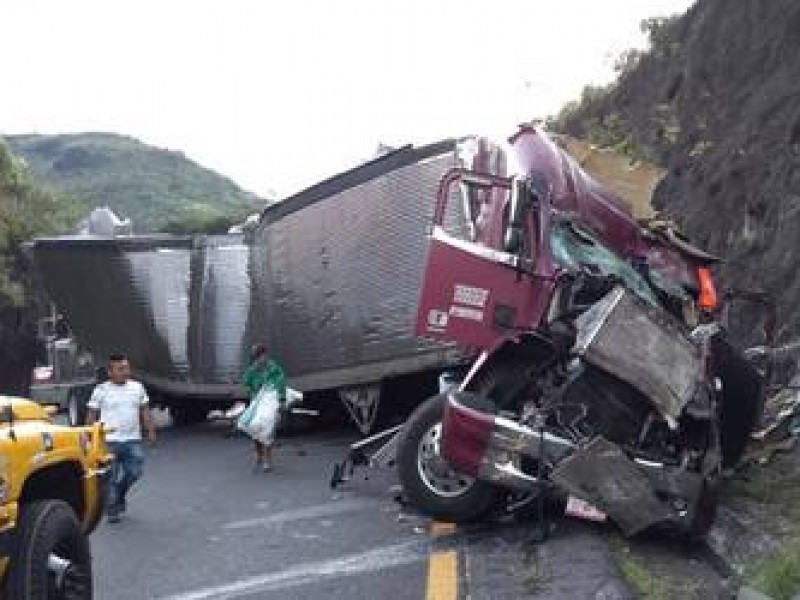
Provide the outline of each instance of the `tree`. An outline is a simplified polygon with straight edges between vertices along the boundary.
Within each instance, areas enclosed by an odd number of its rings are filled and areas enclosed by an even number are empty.
[[[30,376],[36,357],[36,322],[38,301],[30,266],[23,249],[23,244],[35,236],[62,231],[75,222],[78,214],[75,205],[67,199],[58,197],[36,184],[23,161],[12,154],[6,144],[0,139],[0,394],[28,395]]]

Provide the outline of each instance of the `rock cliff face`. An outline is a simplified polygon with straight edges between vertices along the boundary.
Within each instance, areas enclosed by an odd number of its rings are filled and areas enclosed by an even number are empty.
[[[676,220],[696,243],[726,259],[719,273],[726,287],[768,292],[777,302],[778,339],[785,344],[800,337],[800,111],[800,3],[795,0],[699,0],[686,14],[650,27],[651,50],[628,61],[617,82],[603,90],[590,90],[579,104],[564,110],[553,126],[569,134],[617,144],[634,156],[644,157],[667,167],[667,174],[653,196],[656,208]],[[744,310],[732,310],[731,329],[742,344],[759,342],[767,310],[749,303]]]

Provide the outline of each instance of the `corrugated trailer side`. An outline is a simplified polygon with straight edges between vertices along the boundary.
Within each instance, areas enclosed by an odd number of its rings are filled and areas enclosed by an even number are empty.
[[[250,253],[241,236],[156,236],[105,237],[68,236],[35,240],[33,256],[39,277],[53,302],[64,315],[81,344],[102,362],[110,352],[123,352],[129,356],[138,378],[148,385],[156,402],[169,406],[178,422],[190,422],[203,418],[210,408],[226,406],[232,399],[243,395],[240,379],[248,354],[247,326],[251,297],[251,288],[248,262]]]
[[[188,379],[189,371],[186,331],[188,327],[188,285],[192,248],[190,238],[94,238],[66,237],[37,240],[34,245],[34,260],[39,275],[50,297],[63,314],[82,343],[101,359],[114,351],[127,353],[138,371],[160,378],[183,380]]]
[[[337,390],[365,432],[372,425],[380,387],[398,378],[423,373],[428,375],[459,363],[463,357],[455,347],[418,339],[413,331],[428,247],[428,236],[439,180],[447,170],[457,165],[455,141],[446,141],[420,148],[404,148],[323,182],[265,210],[253,240],[251,265],[254,290],[250,327],[254,340],[265,340],[273,354],[284,364],[294,386],[304,391]],[[454,225],[464,224],[462,215],[453,214]]]

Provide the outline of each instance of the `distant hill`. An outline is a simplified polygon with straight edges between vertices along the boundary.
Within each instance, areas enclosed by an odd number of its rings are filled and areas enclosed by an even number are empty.
[[[266,201],[242,189],[230,179],[197,164],[182,153],[149,146],[131,137],[105,133],[83,133],[59,135],[22,135],[5,137],[12,150],[24,159],[38,180],[55,191],[73,198],[87,209],[102,205],[108,206],[120,215],[131,218],[136,232],[168,231],[186,231],[208,229],[210,224],[231,222],[262,209]]]

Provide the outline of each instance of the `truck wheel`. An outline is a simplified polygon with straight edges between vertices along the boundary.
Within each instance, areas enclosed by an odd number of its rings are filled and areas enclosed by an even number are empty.
[[[77,427],[86,424],[86,404],[87,400],[82,390],[78,388],[70,388],[67,400],[67,412],[68,422],[71,427]]]
[[[92,575],[89,543],[72,508],[61,500],[45,500],[30,503],[22,506],[18,528],[15,534],[15,546],[9,568],[7,583],[7,597],[20,600],[90,600],[92,596]]]
[[[171,405],[169,409],[174,426],[181,427],[197,424],[205,421],[208,415],[207,407],[200,406]]]
[[[686,537],[691,540],[702,540],[708,532],[714,522],[716,516],[719,499],[719,483],[714,481],[706,481],[703,485],[700,497],[695,508],[695,515]]]
[[[439,441],[441,433],[441,423],[446,395],[438,395],[431,398],[417,408],[404,425],[398,447],[398,473],[406,498],[410,504],[432,517],[458,522],[472,522],[486,515],[495,505],[499,497],[499,490],[491,485],[457,473],[451,469],[439,453]]]
[[[765,383],[755,368],[735,349],[726,340],[717,340],[712,347],[718,375],[722,382],[720,421],[720,431],[723,460],[723,466],[727,468],[735,466],[743,454],[750,435],[760,421],[764,403],[764,391]]]

